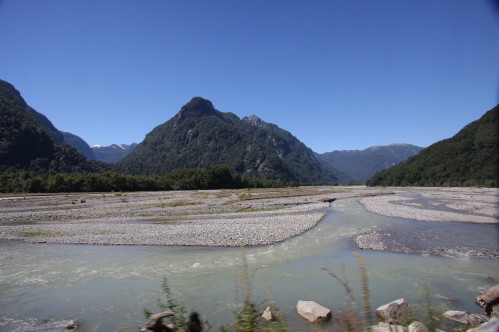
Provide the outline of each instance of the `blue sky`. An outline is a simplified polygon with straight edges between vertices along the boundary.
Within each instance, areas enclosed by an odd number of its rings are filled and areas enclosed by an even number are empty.
[[[150,130],[171,118],[194,96],[208,98],[221,112],[232,112],[241,117],[254,114],[289,131],[316,152],[349,149],[363,149],[370,146],[403,143],[426,146],[449,137],[499,103],[499,11],[492,0],[380,0],[374,1],[296,0],[93,0],[79,1],[57,0],[0,0],[0,78],[13,84],[33,108],[49,117],[57,128],[80,136],[90,144],[103,144],[140,142]]]

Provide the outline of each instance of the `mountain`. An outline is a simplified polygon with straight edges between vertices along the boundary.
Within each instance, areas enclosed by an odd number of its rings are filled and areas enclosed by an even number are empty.
[[[64,142],[68,144],[84,155],[88,160],[96,160],[96,156],[95,156],[93,151],[89,145],[83,139],[76,135],[66,132],[61,131],[61,132],[63,136]]]
[[[138,143],[133,143],[129,145],[127,144],[113,144],[109,146],[105,146],[95,145],[91,147],[96,159],[103,162],[108,163],[115,163],[125,157],[133,151],[136,147]]]
[[[389,169],[379,172],[370,179],[367,184],[371,186],[404,186],[408,185],[423,186],[475,186],[498,187],[499,183],[498,179],[499,175],[498,170],[499,161],[498,152],[499,104],[483,115],[480,119],[470,123],[462,129],[453,137],[436,143],[423,150],[417,155]]]
[[[19,92],[8,82],[0,80],[0,166],[3,166],[40,172],[64,173],[84,172],[102,169],[103,165],[87,162],[83,155],[70,146],[64,143],[64,137],[43,114],[37,112],[26,103]]]
[[[338,150],[317,155],[318,158],[335,168],[347,174],[352,178],[354,182],[360,183],[364,183],[372,177],[376,172],[386,169],[399,163],[418,153],[424,148],[408,144],[393,144],[386,146],[375,146],[362,150]]]
[[[290,133],[273,124],[267,123],[255,116],[251,116],[241,119],[233,113],[224,113],[215,109],[210,101],[197,96],[189,102],[171,119],[153,129],[137,147],[126,157],[116,164],[117,169],[133,174],[161,174],[181,168],[199,168],[219,165],[223,165],[242,175],[254,176],[299,184],[323,184],[341,181],[343,174],[319,161],[311,150]]]

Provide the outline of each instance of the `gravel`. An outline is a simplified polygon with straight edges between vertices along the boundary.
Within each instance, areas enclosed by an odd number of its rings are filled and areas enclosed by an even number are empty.
[[[348,190],[336,187],[307,187],[292,189],[193,191],[90,194],[37,195],[0,197],[0,239],[20,239],[37,243],[53,243],[119,245],[245,246],[267,245],[282,241],[298,235],[312,228],[320,222],[328,210],[329,204],[323,200],[358,196],[367,193],[372,194],[373,190],[362,187]]]

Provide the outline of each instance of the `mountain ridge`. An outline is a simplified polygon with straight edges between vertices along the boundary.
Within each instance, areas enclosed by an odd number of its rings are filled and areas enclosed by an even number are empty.
[[[481,117],[465,126],[457,133],[450,138],[439,141],[422,150],[419,154],[389,169],[377,173],[366,183],[371,186],[475,186],[499,187],[499,174],[498,170],[499,158],[499,137],[498,133],[499,125],[499,104],[494,107]]]
[[[257,126],[229,112],[225,113],[216,110],[210,101],[200,97],[194,97],[188,103],[181,107],[180,111],[165,123],[155,127],[135,149],[132,153],[117,163],[118,169],[135,174],[146,174],[163,173],[179,168],[196,168],[217,165],[226,165],[232,170],[242,175],[262,177],[287,182],[294,181],[300,184],[320,184],[337,182],[343,175],[318,160],[312,150],[307,147],[290,133],[273,124],[267,123],[258,118]]]
[[[350,176],[354,182],[360,183],[364,183],[372,177],[376,173],[381,170],[386,169],[397,164],[418,153],[423,149],[414,145],[403,143],[395,143],[385,146],[375,146],[369,147],[363,150],[337,150],[317,155],[322,161],[343,172]]]
[[[99,170],[102,165],[88,162],[82,154],[72,147],[64,142],[63,134],[53,126],[49,119],[29,106],[15,87],[6,81],[0,80],[0,166],[11,167],[38,172],[51,172],[55,173],[62,172],[69,173]]]
[[[119,144],[115,143],[108,146],[96,145],[92,145],[91,148],[94,154],[96,159],[103,162],[113,164],[117,162],[125,157],[133,151],[138,144],[137,143],[125,144]]]

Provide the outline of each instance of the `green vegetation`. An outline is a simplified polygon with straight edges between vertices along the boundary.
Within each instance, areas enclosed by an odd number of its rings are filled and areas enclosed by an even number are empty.
[[[212,189],[235,189],[251,187],[283,187],[284,185],[277,181],[254,178],[244,178],[223,167],[214,167],[202,169],[193,169],[177,170],[162,176],[156,175],[145,175],[141,176],[127,175],[113,172],[97,173],[61,173],[52,175],[45,173],[41,174],[37,172],[0,167],[0,192],[9,193],[44,193],[67,192],[100,192],[177,190]]]
[[[35,231],[26,231],[22,233],[22,236],[28,238],[32,238],[45,236],[49,236],[52,234],[47,232],[37,230]]]
[[[250,271],[245,252],[242,246],[242,273],[236,273],[236,293],[244,296],[243,302],[239,310],[234,313],[234,321],[228,325],[222,325],[215,331],[226,332],[287,332],[291,330],[283,314],[270,300],[257,302],[252,299],[252,277],[254,271]],[[361,332],[370,331],[375,324],[373,317],[374,313],[371,307],[370,297],[371,291],[369,287],[367,270],[362,255],[355,252],[353,254],[356,260],[360,275],[361,293],[363,302],[362,308],[358,308],[344,268],[341,274],[322,268],[344,288],[346,295],[346,301],[342,309],[336,311],[333,318],[332,325],[328,326],[328,330],[337,331]],[[415,321],[421,322],[431,331],[435,331],[441,328],[457,332],[466,330],[464,326],[454,327],[453,323],[447,324],[442,314],[444,310],[433,303],[435,295],[427,281],[423,279],[422,286],[422,303],[417,306],[416,315],[403,324],[406,326]],[[176,315],[166,318],[164,324],[172,323],[182,330],[190,323],[187,317],[187,308],[183,303],[176,301],[165,277],[161,286],[164,299],[157,299],[158,307],[161,311],[168,310]],[[266,322],[261,316],[265,307],[270,307],[273,319]],[[310,324],[310,330],[323,331],[323,324]],[[212,331],[212,327],[205,321],[203,331]],[[143,310],[146,320],[153,313],[147,309]]]
[[[236,115],[215,110],[210,101],[197,97],[182,107],[178,114],[146,135],[144,141],[136,147],[134,151],[115,165],[120,172],[139,175],[162,174],[178,169],[191,168],[203,168],[215,165],[223,165],[232,171],[241,175],[278,181],[289,184],[331,184],[339,180],[332,169],[319,161],[311,150],[288,132],[272,124],[245,119],[241,120]]]
[[[366,183],[370,186],[472,186],[499,187],[498,179],[499,151],[498,141],[499,115],[499,105],[489,111],[478,120],[471,123],[458,132],[454,137],[438,142],[423,150],[416,156],[387,170],[379,172]]]
[[[0,80],[0,166],[30,171],[38,173],[47,173],[51,174],[62,173],[102,172],[110,168],[105,164],[93,161],[87,161],[83,155],[70,146],[64,143],[63,135],[57,130],[47,118],[27,105],[17,90],[7,82]]]

